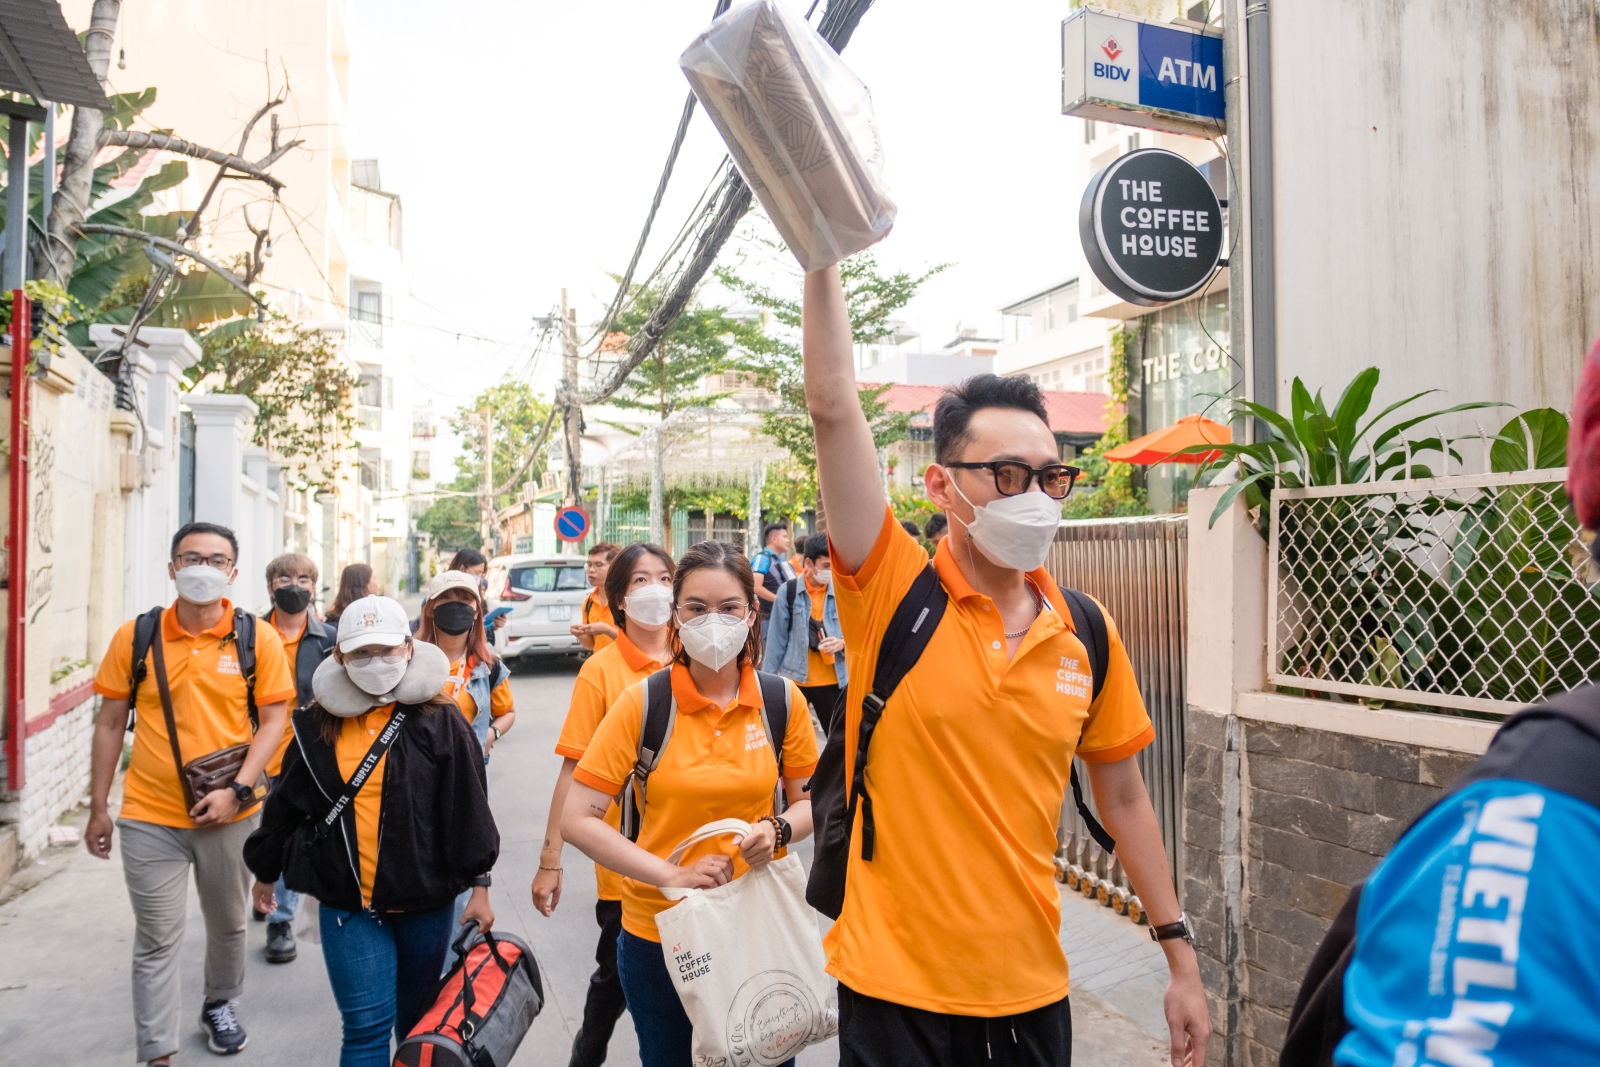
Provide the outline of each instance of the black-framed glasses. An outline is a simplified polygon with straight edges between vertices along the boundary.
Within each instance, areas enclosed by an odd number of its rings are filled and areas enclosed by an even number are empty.
[[[1042,491],[1053,499],[1062,500],[1070,494],[1076,479],[1081,473],[1081,469],[1065,464],[1049,464],[1038,469],[1019,461],[993,461],[989,462],[956,462],[943,465],[949,468],[968,470],[989,470],[993,477],[996,490],[1001,496],[1015,496],[1027,491],[1036,478]]]
[[[186,552],[173,557],[180,569],[196,566],[205,565],[225,572],[233,567],[234,561],[231,557],[221,554],[206,556],[193,552]]]

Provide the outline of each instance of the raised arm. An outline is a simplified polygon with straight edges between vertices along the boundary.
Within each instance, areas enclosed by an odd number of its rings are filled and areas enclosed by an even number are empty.
[[[833,266],[805,276],[802,326],[805,391],[816,443],[819,483],[827,518],[827,533],[842,563],[853,573],[864,564],[883,526],[885,501],[871,430],[861,408],[854,372],[853,340],[838,268]]]

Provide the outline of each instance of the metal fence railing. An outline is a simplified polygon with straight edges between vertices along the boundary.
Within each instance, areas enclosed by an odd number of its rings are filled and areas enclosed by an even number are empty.
[[[1075,588],[1096,598],[1113,618],[1131,660],[1157,739],[1137,756],[1164,838],[1170,868],[1177,873],[1182,832],[1186,647],[1188,515],[1169,515],[1062,523],[1046,565],[1060,586]],[[1056,866],[1066,884],[1140,919],[1139,907],[1118,864],[1092,843],[1069,795],[1064,801]],[[1086,783],[1085,796],[1093,806]]]
[[[1275,685],[1342,694],[1396,704],[1506,714],[1522,706],[1600,679],[1600,585],[1588,583],[1586,555],[1564,492],[1564,468],[1274,491],[1270,559],[1268,658]]]

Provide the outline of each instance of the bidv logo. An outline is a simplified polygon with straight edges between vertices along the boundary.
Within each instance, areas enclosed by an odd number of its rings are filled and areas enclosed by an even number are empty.
[[[1131,68],[1118,66],[1113,62],[1096,61],[1093,65],[1094,76],[1110,80],[1126,82],[1130,81],[1132,72]],[[1114,61],[1124,53],[1114,36],[1108,36],[1100,47],[1108,60]]]

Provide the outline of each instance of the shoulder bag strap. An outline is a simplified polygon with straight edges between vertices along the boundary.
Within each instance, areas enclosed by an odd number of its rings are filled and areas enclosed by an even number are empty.
[[[343,812],[353,801],[379,762],[391,747],[408,716],[407,706],[398,704],[385,727],[379,734],[349,780],[344,783],[332,806],[316,828],[315,835],[319,841],[327,836],[338,822]]]
[[[862,860],[872,860],[875,830],[871,799],[865,787],[865,772],[872,735],[889,698],[924,651],[948,604],[948,597],[933,566],[929,562],[897,606],[880,645],[871,691],[863,697],[857,747],[848,801],[847,821],[853,822],[858,800],[863,811],[861,847]]]
[[[1108,636],[1104,616],[1098,605],[1089,597],[1075,589],[1061,589],[1063,597],[1068,606],[1075,630],[1089,655],[1092,678],[1091,704],[1100,696],[1108,666]],[[1090,810],[1084,798],[1075,759],[1070,774],[1070,785],[1076,807],[1092,839],[1108,853],[1115,853],[1116,842]]]
[[[774,798],[774,814],[781,814],[787,807],[783,783],[784,771],[784,743],[788,727],[790,702],[787,680],[779,675],[762,671],[756,672],[762,699],[761,716],[763,728],[772,748],[777,768],[777,781]]]
[[[637,841],[641,826],[649,776],[659,763],[660,757],[671,735],[675,719],[675,703],[671,693],[670,665],[653,673],[644,680],[644,705],[635,765],[630,775],[630,781],[625,782],[619,802],[622,810],[621,830],[630,840]]]
[[[150,645],[155,676],[172,754],[179,783],[184,795],[186,811],[191,811],[197,802],[183,769],[184,765],[179,742],[168,678],[164,658],[164,640],[159,628]]]

